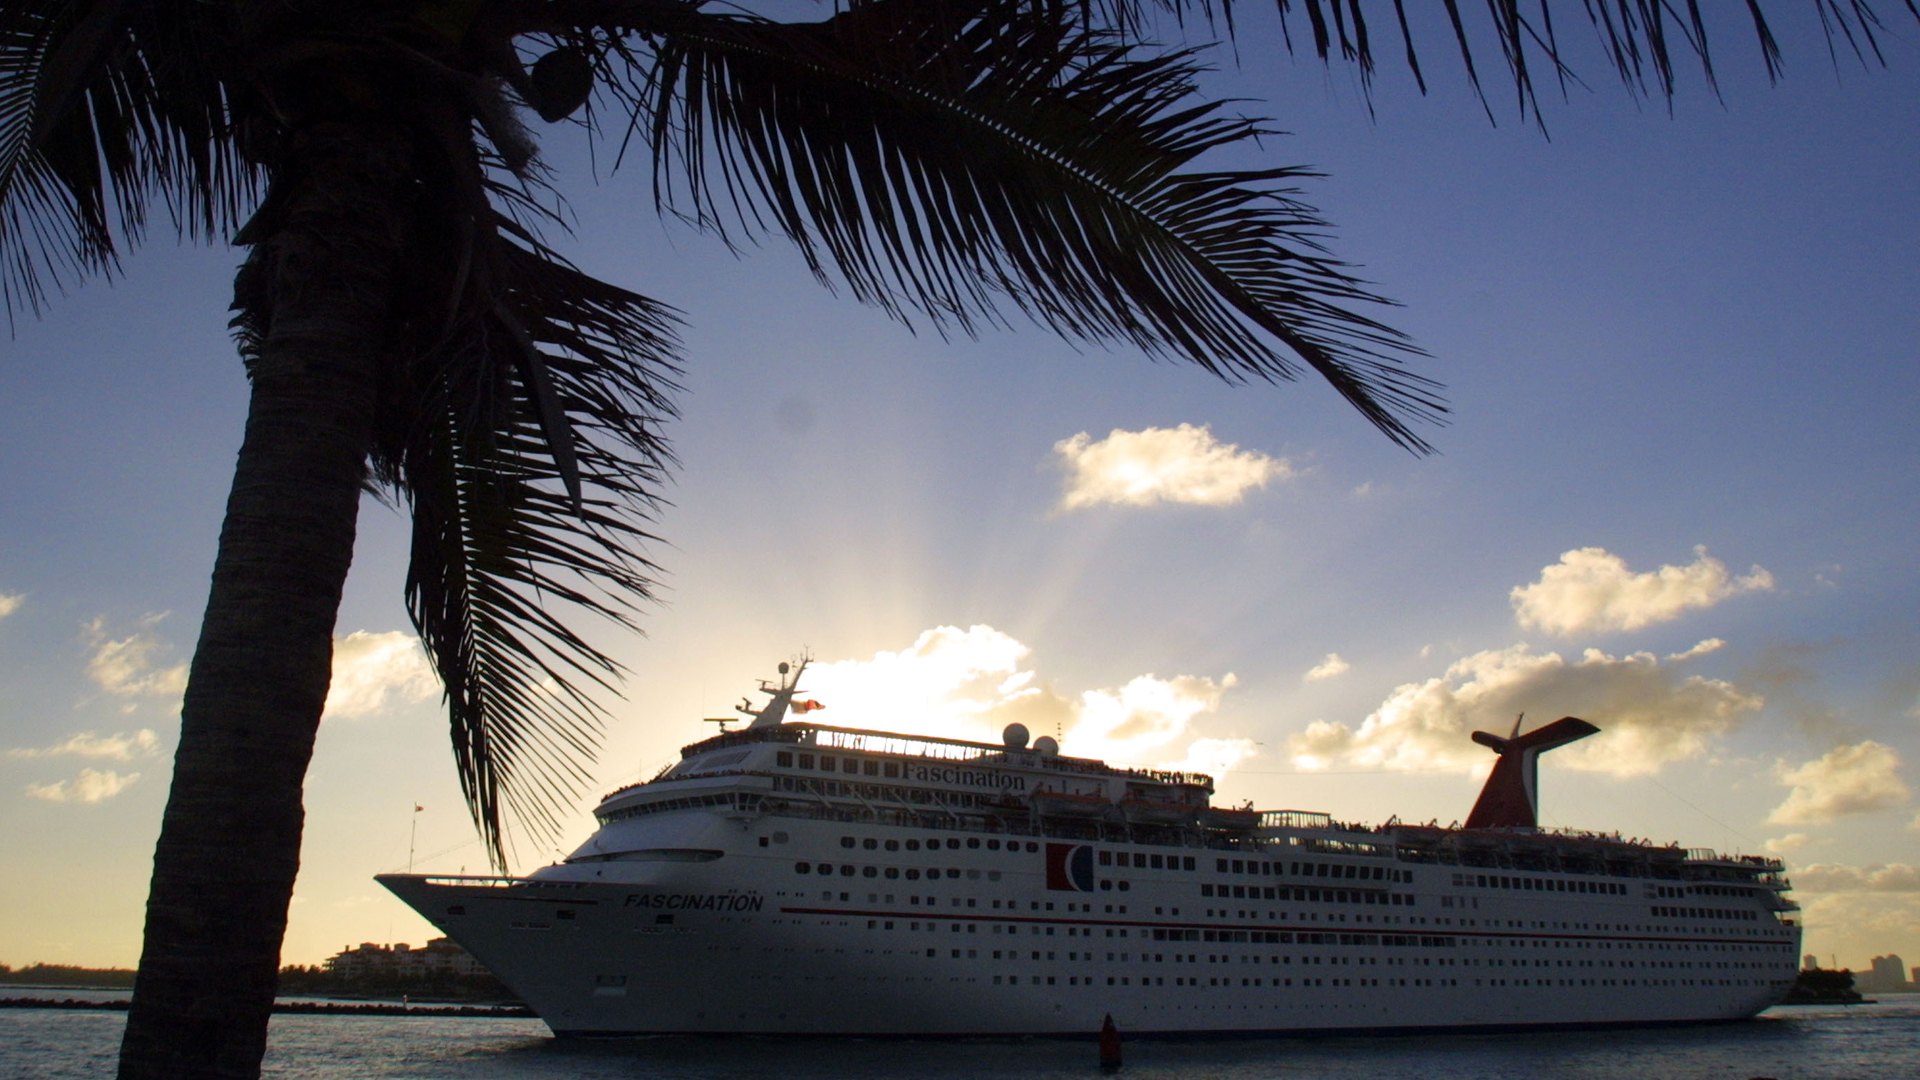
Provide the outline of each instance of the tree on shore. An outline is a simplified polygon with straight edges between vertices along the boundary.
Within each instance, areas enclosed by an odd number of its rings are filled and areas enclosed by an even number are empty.
[[[1325,225],[1292,191],[1301,169],[1209,170],[1202,159],[1266,130],[1200,95],[1201,56],[1148,43],[1154,15],[1231,28],[1233,6],[1208,0],[851,0],[817,22],[780,22],[692,0],[8,0],[0,10],[0,293],[13,315],[36,311],[69,282],[112,271],[161,207],[184,236],[242,246],[232,320],[252,398],[189,680],[147,910],[146,938],[120,1062],[122,1077],[253,1077],[259,1069],[304,820],[300,790],[328,689],[333,631],[363,491],[371,487],[412,514],[408,610],[444,686],[456,766],[477,827],[502,866],[509,823],[540,832],[578,788],[621,669],[554,612],[553,600],[631,627],[655,572],[643,553],[671,455],[663,436],[681,363],[672,308],[578,271],[551,245],[563,218],[521,109],[649,154],[660,208],[727,237],[787,236],[818,276],[901,319],[967,332],[1022,315],[1068,338],[1179,358],[1232,383],[1320,376],[1393,442],[1426,451],[1419,427],[1445,414],[1437,385],[1410,368],[1419,350],[1375,315],[1382,301],[1323,248]],[[1556,30],[1586,13],[1614,70],[1636,94],[1671,95],[1678,61],[1710,66],[1706,22],[1694,0],[1488,0],[1478,23],[1445,0],[1450,50],[1477,90],[1496,56],[1523,112],[1536,112],[1536,72],[1565,85]],[[1372,77],[1378,43],[1394,40],[1423,89],[1429,74],[1403,0],[1278,0],[1287,44]],[[1877,57],[1881,18],[1866,0],[1813,0],[1833,41]],[[1748,26],[1771,75],[1778,46],[1757,2]]]

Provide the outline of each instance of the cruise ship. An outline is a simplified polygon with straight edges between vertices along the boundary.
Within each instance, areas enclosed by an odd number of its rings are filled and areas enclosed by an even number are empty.
[[[761,687],[768,699],[743,727],[692,744],[656,778],[609,793],[594,811],[600,828],[566,859],[519,878],[390,873],[377,879],[501,977],[559,1035],[742,1033],[866,1036],[1091,1035],[1109,1015],[1126,1034],[1203,1035],[1573,1028],[1713,1022],[1749,1017],[1777,1002],[1794,982],[1801,932],[1780,861],[1536,827],[1538,754],[1598,730],[1571,717],[1522,734],[1472,736],[1499,756],[1465,826],[1339,823],[1319,812],[1212,807],[1208,775],[1120,767],[1063,754],[1056,741],[1010,724],[1000,745],[807,723],[818,703],[798,698],[804,659]]]

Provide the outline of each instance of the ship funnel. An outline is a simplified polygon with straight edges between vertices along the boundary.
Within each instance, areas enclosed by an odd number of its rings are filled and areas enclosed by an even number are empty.
[[[1517,721],[1513,734],[1505,737],[1479,731],[1472,732],[1472,740],[1495,751],[1500,756],[1466,822],[1466,828],[1536,828],[1538,806],[1537,761],[1540,753],[1581,739],[1600,731],[1596,726],[1575,717],[1564,718],[1522,735]]]

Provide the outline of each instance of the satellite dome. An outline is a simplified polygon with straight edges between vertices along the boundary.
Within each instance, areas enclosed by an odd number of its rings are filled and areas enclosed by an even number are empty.
[[[1043,756],[1057,756],[1059,752],[1058,742],[1053,737],[1043,736],[1034,742],[1034,749]]]
[[[1004,728],[1003,735],[1003,744],[1010,750],[1020,750],[1027,747],[1029,739],[1029,730],[1021,723],[1011,723]]]

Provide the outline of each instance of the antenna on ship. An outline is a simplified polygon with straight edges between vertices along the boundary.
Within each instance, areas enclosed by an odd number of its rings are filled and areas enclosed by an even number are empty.
[[[820,702],[809,700],[795,701],[793,696],[799,692],[799,682],[812,658],[803,651],[795,666],[783,661],[777,667],[780,679],[777,685],[762,679],[759,692],[770,695],[770,700],[759,710],[751,708],[750,701],[745,698],[736,711],[753,718],[748,730],[777,726],[783,723],[788,710],[802,714],[825,707]]]

